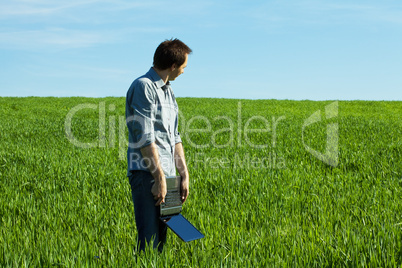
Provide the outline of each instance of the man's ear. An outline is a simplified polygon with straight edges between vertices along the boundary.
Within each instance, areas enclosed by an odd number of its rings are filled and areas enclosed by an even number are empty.
[[[174,71],[175,70],[177,66],[176,67],[176,63],[174,63],[170,68],[171,71]]]

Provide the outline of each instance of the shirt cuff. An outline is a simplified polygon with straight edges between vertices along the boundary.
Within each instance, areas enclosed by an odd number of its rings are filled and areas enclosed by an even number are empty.
[[[179,143],[183,143],[182,142],[180,135],[175,135],[175,144]]]

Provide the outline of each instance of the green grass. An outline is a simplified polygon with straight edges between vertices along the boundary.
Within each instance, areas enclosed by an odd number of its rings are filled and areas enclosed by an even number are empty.
[[[325,107],[334,102],[328,101],[250,100],[178,98],[181,115],[180,128],[191,178],[190,195],[182,213],[205,234],[205,238],[185,244],[170,231],[164,253],[159,254],[151,250],[137,257],[133,251],[136,233],[130,189],[126,175],[126,152],[127,132],[124,119],[125,98],[0,98],[0,267],[45,267],[49,266],[74,267],[125,267],[137,264],[148,267],[358,267],[402,267],[402,102],[339,101],[337,117],[326,118]],[[328,124],[338,124],[338,165],[329,165],[321,161],[306,150],[306,146],[323,153],[326,148]],[[65,123],[69,113],[80,104],[87,108],[76,111],[71,121],[72,135],[66,135]],[[303,123],[319,109],[322,120],[303,128]],[[72,137],[89,148],[80,148],[69,141]]]

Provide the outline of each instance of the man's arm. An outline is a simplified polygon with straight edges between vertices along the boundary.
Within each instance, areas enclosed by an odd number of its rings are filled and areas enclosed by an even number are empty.
[[[188,196],[189,192],[189,175],[187,167],[183,148],[182,143],[177,143],[175,146],[175,157],[174,155],[175,160],[175,164],[178,171],[181,177],[181,198],[183,203],[185,202]]]
[[[160,163],[158,151],[155,142],[154,142],[149,145],[141,148],[141,153],[145,162],[153,177],[155,181],[154,185],[152,187],[151,191],[153,195],[155,200],[157,200],[155,206],[159,206],[164,201],[167,191],[166,181],[164,173]]]

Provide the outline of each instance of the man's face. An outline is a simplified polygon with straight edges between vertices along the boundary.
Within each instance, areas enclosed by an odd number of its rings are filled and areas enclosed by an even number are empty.
[[[169,81],[173,81],[174,80],[184,72],[184,68],[187,66],[188,54],[186,54],[184,63],[179,67],[177,69],[177,67],[173,69],[173,70],[169,75]]]

